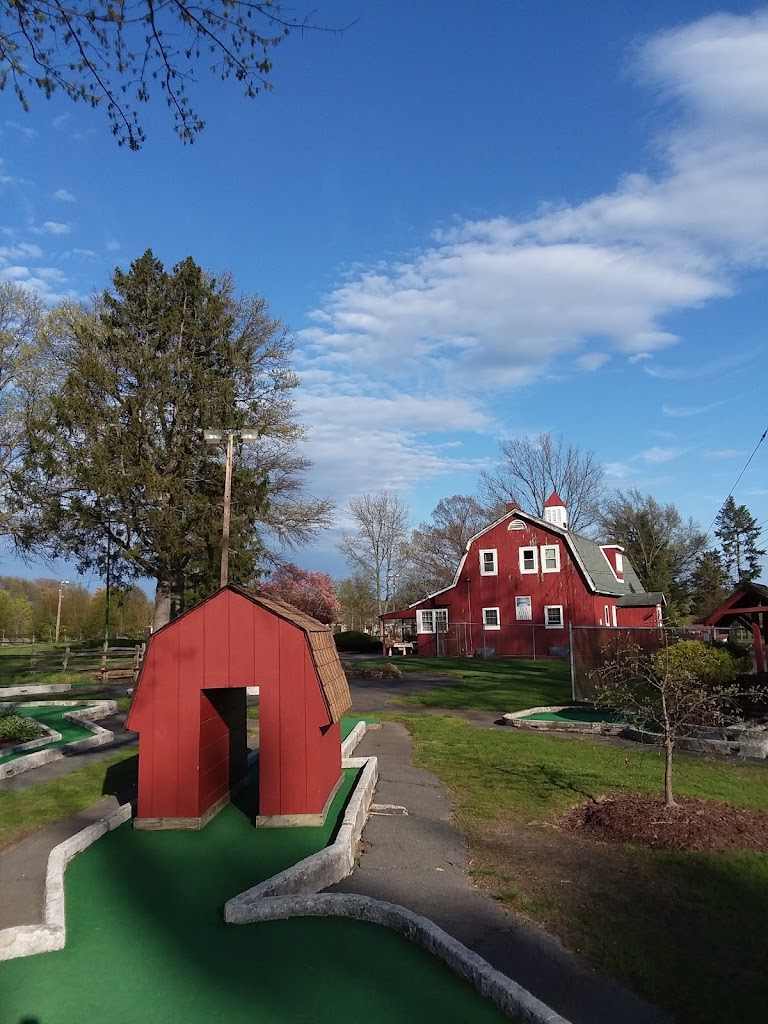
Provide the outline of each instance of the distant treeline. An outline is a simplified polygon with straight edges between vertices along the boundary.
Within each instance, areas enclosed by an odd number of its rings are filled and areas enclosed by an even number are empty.
[[[0,638],[35,640],[48,643],[55,637],[60,581],[44,578],[33,580],[11,577],[0,577]],[[104,587],[92,594],[80,585],[65,584],[61,590],[60,640],[102,639],[105,634],[106,592]],[[127,589],[111,589],[109,604],[109,637],[125,637],[141,640],[147,636],[152,618],[153,606],[140,587],[134,586]]]

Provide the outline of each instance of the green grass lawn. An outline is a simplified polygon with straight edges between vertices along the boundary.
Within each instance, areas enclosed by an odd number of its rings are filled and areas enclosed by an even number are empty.
[[[37,685],[64,683],[91,685],[99,680],[92,675],[101,668],[101,646],[91,642],[73,642],[70,646],[71,655],[67,670],[62,669],[66,644],[52,645],[35,645],[36,662],[33,667],[30,658],[33,649],[30,645],[0,648],[0,691],[2,686]],[[126,647],[125,654],[111,654],[107,661],[107,670],[130,669],[133,663],[134,646]],[[123,646],[119,642],[110,646]]]
[[[768,855],[749,852],[722,854],[675,854],[612,846],[605,861],[599,848],[550,827],[567,808],[614,791],[661,793],[664,762],[656,749],[621,747],[512,730],[508,732],[475,729],[452,717],[400,716],[416,739],[416,763],[440,776],[453,796],[456,820],[469,839],[480,882],[511,908],[541,920],[600,969],[621,978],[676,1015],[681,1024],[708,1024],[763,1018],[768,1000],[765,923],[768,918]],[[678,755],[675,764],[676,793],[723,801],[768,811],[768,768],[727,764]],[[549,880],[538,890],[527,872]],[[527,843],[534,843],[523,868],[521,851]],[[546,872],[546,858],[553,858],[552,871]],[[588,874],[589,886],[578,886]]]
[[[505,1016],[428,955],[397,934],[367,923],[329,919],[298,920],[230,927],[221,920],[224,901],[327,845],[358,773],[350,769],[323,828],[255,829],[251,822],[251,801],[237,799],[199,832],[137,832],[127,823],[104,837],[73,861],[67,872],[67,947],[61,951],[0,964],[0,990],[3,994],[3,1020],[107,1024],[162,1024],[166,1022],[248,1024],[337,1023],[349,1005],[369,1024],[432,1020],[451,1023],[503,1024]]]
[[[444,675],[450,684],[414,695],[397,699],[398,704],[451,709],[502,712],[523,710],[532,707],[569,703],[571,699],[570,670],[568,662],[559,660],[446,658],[397,658],[397,667],[405,673],[422,673],[432,675]],[[389,658],[358,663],[363,667],[392,663],[394,659]]]

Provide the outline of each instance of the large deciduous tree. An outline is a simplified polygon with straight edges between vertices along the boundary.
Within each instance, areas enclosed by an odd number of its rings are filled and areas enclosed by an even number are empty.
[[[760,530],[755,517],[751,515],[746,505],[737,505],[730,495],[717,517],[715,533],[721,544],[725,568],[734,586],[739,586],[753,581],[761,575],[760,557],[767,553],[765,549],[759,549],[757,545],[760,537]]]
[[[340,614],[340,608],[332,578],[327,573],[307,571],[292,563],[288,563],[278,567],[269,581],[257,583],[260,590],[290,604],[325,624],[338,622]]]
[[[299,381],[288,364],[293,345],[282,322],[270,316],[265,300],[257,296],[237,298],[231,278],[217,280],[188,257],[168,272],[149,250],[126,273],[116,269],[112,287],[92,307],[67,309],[58,319],[65,333],[61,345],[62,383],[45,414],[29,420],[29,451],[14,481],[19,516],[15,537],[22,550],[74,557],[81,571],[96,569],[104,574],[109,551],[113,580],[124,583],[143,576],[156,579],[155,629],[181,610],[190,576],[200,593],[210,593],[217,584],[223,501],[223,456],[205,444],[201,433],[204,427],[251,428],[259,431],[259,442],[237,458],[233,481],[230,577],[235,581],[251,580],[268,544],[267,529],[274,527],[281,541],[304,541],[328,518],[329,503],[305,499],[297,491],[306,462],[294,451],[303,434],[293,417],[291,393]]]
[[[51,387],[51,358],[45,329],[46,313],[42,301],[34,295],[8,282],[0,282],[0,534],[9,532],[11,524],[9,499],[11,472],[18,464],[24,452],[26,437],[26,419],[45,398]]]
[[[597,520],[603,490],[603,470],[592,451],[582,451],[578,446],[565,442],[561,436],[543,433],[536,437],[521,436],[500,442],[500,460],[496,470],[482,472],[480,480],[481,497],[492,514],[503,512],[506,503],[513,503],[523,510],[538,516],[543,516],[544,503],[552,491],[556,491],[565,503],[568,514],[568,528],[574,531],[582,531],[594,525]]]
[[[647,591],[662,591],[668,599],[667,612],[673,618],[686,603],[690,594],[691,578],[699,556],[706,546],[706,536],[691,517],[686,522],[673,504],[662,505],[649,495],[642,495],[636,488],[625,492],[618,491],[603,503],[599,523],[605,540],[620,544]]]
[[[149,0],[124,0],[118,3],[96,0],[86,3],[69,3],[64,0],[27,0],[0,4],[0,91],[10,85],[24,109],[29,110],[29,92],[38,89],[47,99],[58,91],[73,101],[104,109],[118,143],[136,151],[146,138],[136,109],[150,100],[151,91],[158,90],[172,114],[177,135],[190,143],[205,126],[187,96],[187,83],[194,81],[201,65],[221,79],[235,79],[249,98],[271,88],[272,51],[292,30],[314,28],[309,16],[299,16],[274,0],[205,0],[197,5],[184,0],[160,3]]]
[[[440,501],[432,512],[430,521],[421,523],[413,532],[411,538],[411,564],[410,573],[417,590],[416,598],[449,586],[452,582],[458,566],[465,552],[467,543],[473,536],[489,525],[491,520],[485,507],[474,497],[466,495],[454,495]]]
[[[379,613],[385,610],[390,598],[394,596],[397,588],[397,580],[407,567],[409,558],[408,541],[411,521],[408,508],[396,494],[386,490],[373,493],[366,493],[350,501],[348,511],[353,528],[342,532],[339,549],[353,572],[364,577],[372,588],[377,602]]]

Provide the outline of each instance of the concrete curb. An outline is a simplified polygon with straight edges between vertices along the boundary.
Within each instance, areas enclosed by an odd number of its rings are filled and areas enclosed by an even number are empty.
[[[376,758],[347,758],[341,763],[344,768],[362,768],[362,773],[350,798],[335,841],[330,845],[265,881],[235,896],[224,905],[224,919],[227,924],[244,924],[250,922],[252,909],[266,897],[302,893],[314,893],[341,880],[353,871],[356,848],[366,822],[378,778],[378,763]]]
[[[548,1007],[511,979],[495,969],[485,960],[449,935],[432,921],[398,905],[355,894],[316,894],[268,897],[256,901],[251,908],[249,922],[261,922],[306,916],[319,917],[342,917],[365,921],[393,929],[441,960],[451,971],[471,984],[477,991],[494,1002],[504,1013],[523,1024],[568,1024],[567,1020]]]
[[[66,868],[70,861],[99,838],[129,819],[132,811],[131,804],[122,805],[110,814],[54,847],[49,856],[45,888],[43,924],[11,927],[0,931],[0,962],[57,950],[64,948],[66,940],[64,881]]]
[[[24,686],[18,686],[0,687],[0,693],[4,696],[18,696],[62,693],[71,691],[73,685],[69,684],[31,684]]]
[[[626,728],[626,723],[593,722],[526,721],[525,718],[533,714],[554,713],[572,709],[576,705],[570,704],[566,705],[536,707],[517,712],[505,713],[502,717],[504,724],[508,726],[552,732],[570,732],[605,735],[621,735]]]
[[[60,747],[38,750],[0,766],[0,779],[9,778],[53,761],[61,759],[69,754],[105,745],[114,741],[114,733],[95,724],[96,720],[115,714],[118,706],[115,701],[90,702],[88,706],[76,712],[65,713],[63,717],[74,724],[82,726],[92,732],[92,736],[64,744]],[[50,706],[50,702],[24,702],[24,707]],[[79,706],[82,701],[64,701],[58,706]],[[9,704],[2,702],[0,706],[20,706],[13,701]],[[62,734],[55,734],[60,739]]]

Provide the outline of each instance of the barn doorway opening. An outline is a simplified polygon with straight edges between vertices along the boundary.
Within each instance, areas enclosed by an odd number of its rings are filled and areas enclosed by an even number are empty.
[[[248,769],[247,756],[246,689],[240,688],[215,688],[203,689],[200,693],[200,800],[202,806],[223,806],[245,782]]]

